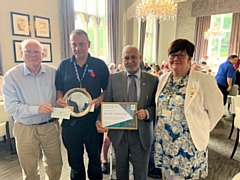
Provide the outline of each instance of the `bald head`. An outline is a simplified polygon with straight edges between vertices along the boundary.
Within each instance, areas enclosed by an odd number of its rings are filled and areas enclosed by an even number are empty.
[[[135,51],[137,51],[138,55],[140,55],[139,51],[137,47],[133,45],[128,45],[124,47],[122,53],[122,59],[126,51],[131,49]]]
[[[137,47],[132,45],[129,45],[125,47],[124,48],[122,52],[122,56],[123,64],[124,64],[126,69],[130,74],[134,74],[138,71],[140,67],[141,57],[139,53],[139,51]]]

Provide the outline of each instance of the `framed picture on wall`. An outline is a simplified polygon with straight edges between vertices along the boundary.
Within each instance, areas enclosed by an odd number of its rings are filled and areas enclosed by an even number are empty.
[[[24,36],[29,37],[31,36],[30,27],[30,16],[26,14],[23,14],[14,12],[10,12],[11,16],[12,30],[12,35],[20,36]]]
[[[43,50],[44,54],[43,57],[42,62],[52,62],[52,50],[51,43],[43,42],[40,43],[43,45]]]
[[[13,44],[14,56],[14,60],[16,63],[20,63],[24,61],[23,60],[21,53],[22,47],[21,46],[21,42],[23,41],[19,40],[13,40]]]
[[[36,16],[33,16],[34,20],[34,21],[35,37],[42,38],[51,38],[51,32],[50,23],[50,19],[48,18]]]

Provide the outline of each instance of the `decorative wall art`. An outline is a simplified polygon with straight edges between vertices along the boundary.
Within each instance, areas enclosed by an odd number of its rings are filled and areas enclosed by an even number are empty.
[[[12,28],[12,35],[20,36],[24,36],[29,37],[31,36],[30,27],[30,16],[26,14],[23,14],[14,12],[10,12],[11,16]]]
[[[50,19],[48,18],[36,16],[33,16],[34,20],[34,21],[35,37],[42,38],[51,38],[51,32],[50,23]]]
[[[23,41],[19,40],[13,40],[13,45],[14,55],[14,59],[16,63],[20,63],[24,61],[23,60],[21,53],[22,47],[21,46],[21,42]]]

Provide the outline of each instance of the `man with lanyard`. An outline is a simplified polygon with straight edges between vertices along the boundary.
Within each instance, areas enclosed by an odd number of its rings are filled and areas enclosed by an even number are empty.
[[[106,91],[109,74],[108,68],[105,63],[105,62],[97,58],[92,57],[88,52],[88,48],[91,46],[86,32],[78,29],[71,32],[70,37],[70,43],[73,55],[72,57],[63,60],[60,64],[57,70],[56,80],[57,98],[57,106],[62,107],[69,106],[63,99],[64,94],[69,90],[73,88],[84,88],[91,96],[93,100],[91,102],[94,106],[94,112],[90,112],[86,115],[82,117],[70,117],[70,120],[64,120],[62,124],[62,136],[63,142],[68,152],[68,159],[71,170],[71,180],[85,180],[86,178],[83,156],[84,152],[84,144],[89,158],[88,173],[88,178],[91,180],[98,180],[102,179],[102,174],[100,158],[102,144],[103,138],[102,134],[98,133],[95,126],[95,123],[99,113],[99,107],[105,95]]]

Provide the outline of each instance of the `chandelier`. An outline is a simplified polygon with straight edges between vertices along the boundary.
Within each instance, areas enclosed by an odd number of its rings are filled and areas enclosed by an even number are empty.
[[[207,30],[204,34],[204,39],[208,39],[207,40],[211,37],[212,38],[216,38],[214,39],[219,38],[224,38],[226,34],[223,30],[223,29],[220,28],[219,24],[215,22],[212,28]]]
[[[172,20],[176,17],[177,9],[177,4],[172,0],[142,0],[142,2],[137,5],[135,13],[136,14],[136,18],[142,19],[142,21],[146,21],[153,18],[158,20],[161,21],[167,21]]]

